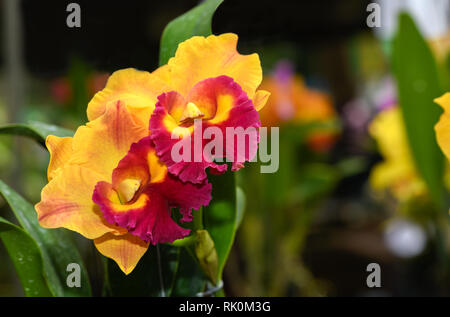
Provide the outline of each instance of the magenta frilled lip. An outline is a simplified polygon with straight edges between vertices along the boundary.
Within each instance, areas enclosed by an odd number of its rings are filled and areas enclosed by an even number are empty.
[[[155,145],[157,155],[167,166],[170,173],[178,177],[184,182],[189,182],[197,184],[204,182],[208,178],[205,170],[209,168],[212,173],[223,173],[228,169],[225,161],[232,162],[232,170],[237,170],[244,166],[244,162],[252,160],[258,148],[260,120],[252,101],[237,83],[231,78],[226,75],[213,78],[208,78],[196,84],[185,97],[175,91],[164,93],[159,96],[153,113],[150,119],[151,138]],[[174,153],[182,155],[183,159],[179,160],[174,158]]]
[[[192,221],[191,208],[196,209],[208,205],[211,199],[211,184],[205,182],[201,184],[184,183],[167,173],[167,168],[159,162],[149,136],[132,145],[128,153],[119,163],[112,176],[112,183],[102,181],[97,183],[93,195],[93,201],[99,205],[104,217],[108,222],[125,228],[132,234],[147,242],[154,244],[170,242],[187,236],[191,230],[180,227],[171,216],[171,208],[178,208],[182,216],[181,222]]]

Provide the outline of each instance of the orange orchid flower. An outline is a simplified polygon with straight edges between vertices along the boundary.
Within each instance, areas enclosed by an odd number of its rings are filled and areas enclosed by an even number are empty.
[[[192,221],[191,210],[208,204],[211,198],[211,185],[204,177],[197,181],[182,182],[157,150],[162,138],[155,138],[149,126],[150,119],[158,101],[160,109],[165,111],[163,120],[171,119],[177,125],[184,125],[195,116],[208,114],[209,124],[236,125],[247,120],[249,125],[259,126],[259,119],[256,111],[263,107],[269,96],[268,91],[257,90],[262,80],[262,71],[258,54],[240,55],[236,49],[238,37],[234,34],[223,34],[218,36],[194,37],[180,44],[174,57],[165,65],[151,73],[130,68],[117,71],[110,76],[104,89],[96,94],[88,105],[87,112],[89,123],[78,128],[74,136],[64,138],[50,136],[45,140],[51,156],[48,168],[48,183],[42,191],[40,202],[35,206],[40,224],[48,229],[62,227],[75,231],[92,240],[99,252],[115,261],[126,275],[132,272],[150,244],[170,242],[184,237],[190,233],[171,217],[171,208],[177,207],[182,215],[181,222]],[[176,95],[179,102],[175,108],[161,102],[166,95]],[[252,118],[237,116],[236,111],[246,109]],[[197,173],[209,167],[203,164]]]

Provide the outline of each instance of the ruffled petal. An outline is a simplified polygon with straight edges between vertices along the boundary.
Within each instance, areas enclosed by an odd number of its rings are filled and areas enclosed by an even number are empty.
[[[133,144],[127,156],[122,159],[113,173],[113,183],[100,182],[96,185],[92,200],[99,205],[104,216],[109,223],[118,225],[126,229],[132,234],[145,241],[151,242],[152,244],[170,242],[185,237],[190,231],[179,226],[171,217],[171,208],[179,207],[183,217],[183,221],[192,221],[191,208],[199,208],[210,203],[211,185],[207,184],[196,186],[192,184],[185,184],[167,173],[167,167],[160,162],[149,137],[145,137],[137,143]]]
[[[107,234],[93,241],[99,252],[103,255],[115,261],[123,272],[127,275],[132,272],[143,255],[144,255],[148,248],[149,244],[130,234],[118,236]]]
[[[165,82],[157,76],[144,71],[140,71],[132,68],[128,68],[114,72],[107,81],[106,87],[95,95],[88,105],[87,114],[89,121],[94,120],[103,115],[107,109],[107,105],[111,103],[115,104],[120,100],[131,114],[135,122],[147,128],[149,118],[154,109],[157,96],[169,89]]]
[[[104,219],[99,208],[95,204],[92,200],[92,196],[96,183],[103,179],[101,175],[93,171],[74,165],[76,166],[67,166],[43,188],[41,195],[41,200],[35,207],[40,225],[47,228],[54,228],[63,227],[77,232],[90,239],[94,239],[111,232],[117,235],[126,231],[119,227],[111,225]]]
[[[388,189],[400,200],[406,200],[414,196],[426,193],[426,187],[424,182],[418,175],[410,152],[402,118],[401,111],[397,106],[383,111],[378,114],[369,126],[369,131],[371,135],[377,142],[379,150],[384,160],[376,165],[373,169],[370,176],[370,181],[373,188],[377,190]]]
[[[178,120],[171,115],[170,111],[174,106],[175,101],[180,102],[181,97],[174,97],[177,93],[172,92],[158,97],[158,102],[150,120],[151,138],[154,143],[158,157],[167,165],[170,173],[178,177],[184,182],[201,183],[207,178],[205,170],[210,167],[216,173],[223,173],[226,169],[226,164],[217,165],[213,160],[224,157],[233,162],[233,171],[241,168],[244,162],[252,159],[256,153],[259,138],[258,129],[260,125],[258,113],[246,94],[232,78],[225,76],[218,77],[206,79],[193,87],[184,103],[184,109],[188,109],[189,104],[194,105],[203,115],[201,120],[194,124]],[[221,135],[221,139],[215,139],[219,136],[211,135],[211,140],[202,137],[207,128],[215,129]],[[210,148],[210,142],[217,144],[212,154],[208,153]],[[234,133],[228,137],[227,128],[234,128]],[[182,159],[175,159],[172,153],[179,153]],[[187,133],[174,133],[176,128]],[[177,105],[178,109],[183,107]],[[201,126],[196,125],[201,122]],[[208,147],[207,151],[203,150]]]
[[[104,216],[110,223],[114,223],[126,229],[132,234],[143,240],[153,244],[171,242],[183,238],[189,234],[190,230],[182,228],[171,218],[170,209],[167,200],[161,194],[156,191],[148,190],[140,194],[137,200],[131,203],[122,204],[118,198],[117,192],[113,189],[111,184],[104,182],[99,182],[95,189],[93,199],[100,207]]]
[[[208,162],[201,157],[203,153],[197,154],[201,156],[197,160],[194,151],[202,152],[202,141],[200,138],[197,148],[194,143],[193,126],[187,127],[180,126],[181,123],[168,113],[171,109],[179,106],[174,106],[174,102],[181,100],[182,96],[175,92],[169,92],[158,97],[158,102],[150,120],[151,138],[155,145],[156,152],[158,156],[167,166],[170,173],[178,177],[184,182],[203,183],[207,177],[205,169],[209,167],[214,168],[219,173],[223,173],[227,168],[227,164],[217,165],[211,160]],[[175,161],[172,155],[172,148],[182,141],[187,151],[183,160]],[[178,135],[178,138],[172,138],[172,134]],[[183,109],[187,104],[183,103]],[[183,154],[185,150],[180,150]]]
[[[195,36],[179,44],[175,57],[171,58],[168,63],[170,70],[170,75],[172,88],[185,96],[195,84],[205,79],[222,75],[226,75],[233,78],[242,88],[250,98],[253,98],[254,94],[262,79],[262,70],[258,54],[244,55],[239,54],[237,50],[237,44],[238,38],[237,34],[227,33],[218,36],[212,35],[207,37]]]
[[[208,183],[199,184],[185,183],[180,182],[177,178],[169,174],[165,181],[160,183],[155,187],[165,196],[171,207],[178,207],[183,217],[180,221],[183,222],[188,222],[192,221],[192,215],[191,213],[192,209],[198,210],[203,206],[207,206],[211,200],[212,185]]]
[[[120,101],[108,106],[106,112],[100,117],[79,128],[75,134],[73,140],[73,153],[69,162],[70,164],[82,166],[101,174],[105,180],[111,181],[112,172],[119,162],[127,153],[133,143],[138,141],[148,135],[148,130],[134,122],[130,114]]]
[[[47,171],[47,176],[49,181],[58,175],[58,174],[68,161],[72,154],[72,137],[60,137],[49,135],[46,139],[46,146],[49,151],[50,155],[50,159],[49,164]]]

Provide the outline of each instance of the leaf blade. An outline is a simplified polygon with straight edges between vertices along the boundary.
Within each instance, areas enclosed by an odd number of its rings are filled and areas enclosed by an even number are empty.
[[[209,179],[212,184],[213,191],[212,194],[213,199],[209,205],[204,207],[203,218],[204,227],[210,234],[216,249],[218,257],[218,277],[217,281],[221,281],[224,267],[230,251],[233,244],[237,228],[237,222],[236,183],[234,173],[228,172],[221,175],[209,175]]]
[[[179,43],[183,42],[193,36],[199,35],[200,36],[207,36],[211,34],[211,23],[214,13],[223,0],[207,0],[173,20],[165,28],[162,35],[160,45],[160,53],[159,64],[162,65],[166,64],[170,58],[174,56]]]
[[[34,240],[37,244],[42,254],[44,266],[44,270],[50,289],[55,296],[91,296],[91,289],[88,275],[82,259],[75,245],[67,234],[63,229],[45,229],[39,225],[34,207],[6,184],[0,180],[0,195],[6,200],[22,227]],[[81,288],[69,288],[66,283],[67,274],[66,270],[69,263],[76,263],[80,265],[81,269]]]
[[[43,260],[38,246],[32,238],[21,228],[0,217],[0,239],[3,243],[12,261],[26,296],[31,297],[46,297],[53,296],[47,285],[47,282],[44,275]]]
[[[15,135],[23,136],[31,138],[35,140],[43,146],[45,146],[45,140],[48,135],[55,135],[60,137],[73,136],[74,132],[70,130],[56,126],[40,122],[36,122],[32,121],[27,124],[17,123],[19,124],[10,124],[0,125],[0,134],[4,134]]]
[[[394,39],[392,57],[400,106],[402,110],[407,137],[416,167],[423,178],[428,187],[430,194],[437,206],[442,206],[444,189],[443,176],[444,172],[444,158],[437,144],[434,132],[434,126],[439,119],[441,112],[436,104],[432,101],[444,93],[436,62],[430,49],[410,16],[403,12],[399,18],[399,29]]]

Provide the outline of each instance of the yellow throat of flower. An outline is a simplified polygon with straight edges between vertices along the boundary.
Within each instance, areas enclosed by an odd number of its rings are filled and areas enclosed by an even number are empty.
[[[122,204],[129,202],[134,198],[134,196],[140,187],[141,183],[141,181],[136,179],[125,179],[125,180],[121,182],[118,189],[118,193],[120,200]]]
[[[187,105],[180,118],[180,122],[184,122],[182,123],[189,121],[199,118],[203,117],[204,115],[198,107],[194,103],[190,102]]]

